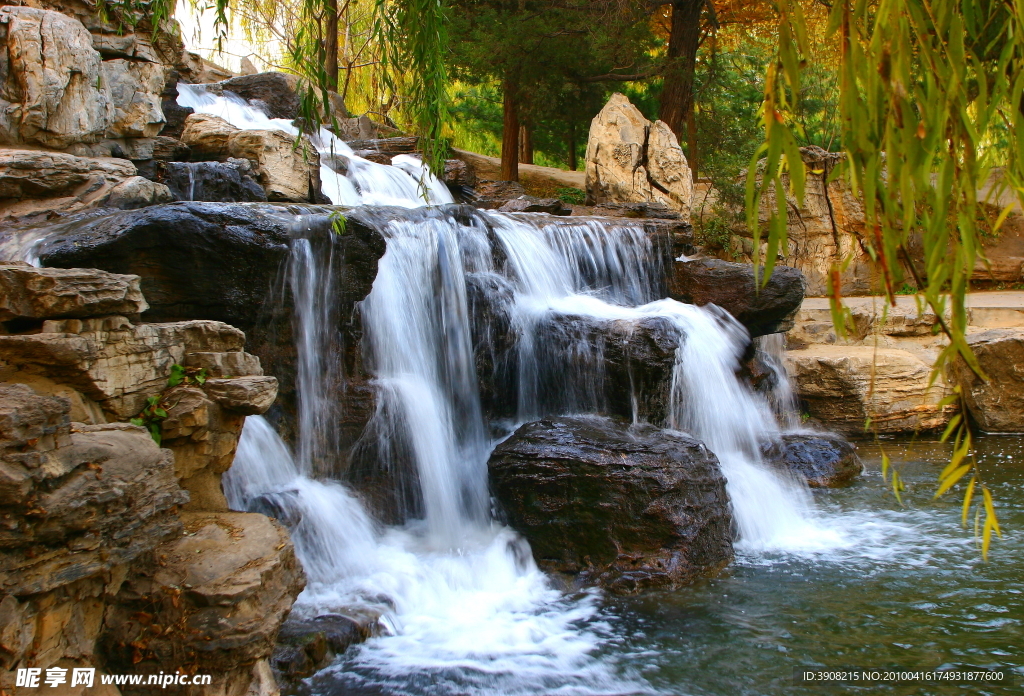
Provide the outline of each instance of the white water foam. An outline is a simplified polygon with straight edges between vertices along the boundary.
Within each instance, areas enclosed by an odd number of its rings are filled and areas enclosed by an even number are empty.
[[[444,184],[437,180],[420,160],[409,155],[399,155],[393,158],[393,166],[382,165],[354,155],[353,150],[326,128],[322,128],[309,138],[321,157],[320,168],[322,191],[334,204],[350,206],[367,205],[393,205],[407,208],[452,203],[453,199]],[[297,138],[300,132],[289,120],[270,117],[235,94],[226,91],[223,95],[211,94],[204,86],[179,83],[177,103],[181,106],[192,108],[195,112],[218,116],[237,128],[244,130],[278,130]]]

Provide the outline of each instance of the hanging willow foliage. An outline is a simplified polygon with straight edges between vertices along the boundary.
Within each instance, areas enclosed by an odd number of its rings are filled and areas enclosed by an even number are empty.
[[[995,178],[1024,198],[1024,0],[837,0],[831,5],[828,33],[842,43],[840,108],[844,164],[835,171],[863,201],[867,236],[861,241],[880,271],[888,301],[894,304],[893,291],[909,274],[918,288],[919,306],[931,308],[949,342],[934,366],[932,381],[938,379],[952,360],[961,359],[981,378],[986,378],[966,341],[967,313],[964,299],[981,250],[981,230],[988,209],[978,195]],[[783,190],[787,171],[791,194],[801,200],[804,192],[804,166],[796,145],[793,97],[799,90],[803,57],[809,52],[799,0],[778,0],[778,54],[767,70],[763,116],[765,139],[748,172],[747,193],[748,226],[754,231],[754,254],[761,254],[762,236],[756,215],[762,198]],[[982,553],[986,558],[993,533],[1000,534],[992,497],[973,456],[970,430],[961,392],[939,404],[961,406],[942,437],[955,439],[954,456],[940,475],[937,498],[959,481],[968,480],[962,507],[965,525],[972,505],[977,505],[976,521],[981,518]],[[779,248],[786,248],[786,199],[779,194],[768,224],[763,265],[768,278]],[[847,323],[839,294],[839,268],[834,268],[831,301],[834,325],[840,333]],[[903,483],[886,458],[882,467],[898,498]],[[1011,204],[987,221],[996,231],[1013,208]],[[923,253],[910,254],[911,240],[917,240]]]

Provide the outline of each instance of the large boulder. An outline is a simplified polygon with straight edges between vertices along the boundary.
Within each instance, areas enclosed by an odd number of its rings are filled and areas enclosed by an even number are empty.
[[[878,348],[870,346],[811,345],[803,349],[787,351],[786,365],[802,405],[808,415],[835,430],[848,434],[863,433],[865,429],[880,433],[910,432],[942,428],[950,420],[952,408],[937,406],[949,390],[939,380],[930,385],[931,365],[912,352],[896,348]]]
[[[274,649],[275,636],[306,581],[286,528],[261,514],[225,512],[220,513],[181,513],[188,535],[159,546],[153,553],[159,563],[133,568],[107,615],[101,640],[111,670],[123,673],[153,674],[160,670],[172,673],[178,666],[189,665],[199,673],[212,674],[216,682],[200,693],[241,696],[251,693],[249,685],[265,671],[264,682],[270,688],[274,684],[267,661]]]
[[[799,432],[782,434],[779,438],[766,443],[762,448],[762,454],[767,462],[804,480],[811,487],[839,487],[849,484],[863,472],[863,465],[856,452],[856,447],[841,436],[828,433]]]
[[[967,341],[988,381],[983,379],[972,371],[961,357],[957,357],[951,371],[955,383],[961,386],[970,415],[980,429],[987,432],[1016,433],[1024,432],[1024,375],[1021,370],[1024,365],[1024,329],[993,329],[968,336]]]
[[[5,322],[18,319],[84,318],[110,314],[137,315],[149,308],[140,290],[139,276],[114,274],[95,269],[68,269],[38,268],[20,265],[0,265],[0,321]]]
[[[616,592],[628,593],[651,587],[681,585],[718,571],[732,559],[732,516],[724,479],[715,456],[701,443],[681,434],[645,426],[630,427],[598,417],[567,417],[526,423],[494,450],[488,466],[494,493],[511,526],[526,537],[541,568],[574,576],[583,583],[597,583]]]
[[[299,117],[300,100],[297,91],[299,78],[294,75],[277,72],[266,72],[252,75],[245,75],[206,85],[206,89],[211,93],[220,94],[226,91],[236,94],[252,104],[262,108],[266,114],[272,118],[293,120]],[[348,115],[343,113],[337,116]]]
[[[748,329],[752,337],[788,331],[794,324],[794,318],[804,300],[805,277],[798,269],[786,266],[776,266],[767,283],[762,287],[756,282],[753,265],[728,262],[717,259],[695,259],[675,262],[669,284],[669,296],[679,301],[701,306],[712,303],[726,310]]]
[[[665,123],[658,121],[652,124],[623,94],[615,93],[592,122],[586,156],[586,190],[589,203],[626,203],[652,201],[663,203],[689,220],[693,196],[692,174],[676,137]]]

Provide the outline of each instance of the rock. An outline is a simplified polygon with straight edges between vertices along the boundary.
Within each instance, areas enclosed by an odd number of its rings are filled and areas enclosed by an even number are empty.
[[[277,378],[265,376],[249,376],[226,379],[209,379],[204,386],[207,393],[224,408],[245,415],[255,415],[265,413],[276,399],[278,387]]]
[[[203,201],[242,202],[267,200],[266,192],[254,177],[255,173],[249,160],[229,158],[226,162],[173,162],[163,164],[161,178],[178,200],[195,201]]]
[[[142,62],[158,64],[162,61],[149,39],[140,34],[134,33],[102,33],[90,32],[92,37],[92,46],[101,56],[105,60],[122,58]]]
[[[193,114],[187,118],[181,140],[190,147],[194,156],[211,159],[237,158],[250,160],[256,166],[256,178],[264,189],[268,200],[297,202],[318,201],[320,194],[319,155],[304,135],[297,148],[295,138],[281,131],[267,130],[239,130],[220,118],[203,114]]]
[[[678,586],[718,571],[732,559],[731,516],[729,500],[717,459],[701,443],[683,435],[646,426],[630,428],[602,418],[565,417],[528,423],[495,448],[488,465],[494,492],[512,527],[527,537],[538,563],[546,570],[574,575],[586,583],[597,583],[615,592],[626,593],[657,586]]]
[[[953,381],[963,389],[967,407],[971,417],[984,432],[1013,433],[1024,432],[1024,375],[1021,367],[1024,363],[1024,329],[994,329],[968,335],[967,342],[977,358],[980,368],[989,377],[988,381],[981,380],[959,355],[954,362],[951,371]]]
[[[0,528],[0,543],[6,551],[0,557],[0,593],[21,597],[39,594],[92,577],[101,576],[118,566],[132,561],[181,530],[173,509],[188,500],[174,478],[170,453],[159,449],[144,429],[126,424],[91,426],[77,425],[73,433],[68,418],[69,404],[65,399],[38,396],[26,385],[0,384],[0,508],[3,512]]]
[[[671,209],[661,202],[646,201],[633,203],[602,203],[590,206],[582,206],[576,205],[572,206],[574,215],[586,215],[593,216],[650,219],[681,220],[681,216],[679,212]]]
[[[232,134],[228,144],[228,152],[231,157],[248,159],[256,163],[259,181],[266,191],[267,200],[274,201],[303,202],[308,201],[317,202],[320,198],[320,162],[318,153],[303,135],[297,148],[295,138],[280,131],[247,130]]]
[[[826,433],[785,433],[779,440],[766,443],[762,447],[762,453],[768,463],[792,473],[806,481],[810,487],[839,487],[849,484],[863,472],[863,465],[856,453],[856,447],[840,436]]]
[[[812,345],[804,349],[787,351],[786,364],[801,402],[807,413],[832,429],[849,434],[864,432],[866,422],[870,418],[869,430],[881,433],[894,433],[939,429],[947,423],[953,412],[950,407],[940,408],[936,405],[948,392],[940,380],[929,388],[931,366],[907,350],[861,346]]]
[[[444,171],[441,177],[445,184],[452,186],[462,186],[471,188],[475,186],[477,181],[473,169],[466,164],[463,160],[455,159],[450,159],[445,161]]]
[[[263,371],[258,357],[244,352],[194,352],[187,355],[182,364],[186,367],[202,368],[207,370],[208,378],[225,378],[249,376],[263,376]]]
[[[286,434],[295,406],[295,348],[292,331],[291,294],[279,275],[289,260],[294,217],[291,212],[270,206],[256,208],[239,204],[177,203],[91,219],[57,229],[37,251],[44,265],[67,267],[89,266],[142,274],[142,289],[151,306],[145,317],[152,321],[173,321],[188,317],[207,317],[242,328],[246,333],[248,350],[260,358],[265,368],[280,380],[280,394],[274,414]],[[359,361],[360,327],[347,319],[370,291],[377,274],[377,263],[387,246],[378,229],[381,215],[395,215],[388,209],[360,209],[347,214],[346,235],[333,234],[327,215],[307,218],[307,234],[314,245],[334,244],[332,278],[338,304],[339,343],[329,354],[345,377],[333,386],[345,404],[338,417],[339,449],[343,454],[358,437],[374,409],[373,391]],[[447,215],[458,209],[424,210],[413,215]],[[280,304],[266,302],[268,297],[280,298]]]
[[[159,63],[145,62],[134,60],[119,59],[103,61],[101,65],[101,77],[103,88],[108,97],[105,136],[109,138],[149,138],[159,134],[164,124],[160,95],[163,89],[163,68]]]
[[[138,315],[149,307],[140,290],[139,276],[114,274],[95,269],[60,269],[13,265],[0,265],[0,322],[8,322],[14,319],[82,318],[113,314]]]
[[[218,159],[227,156],[229,151],[228,143],[231,136],[241,131],[220,117],[207,114],[193,113],[185,118],[184,125],[181,135],[181,141],[189,148],[195,158],[202,159]]]
[[[153,553],[159,564],[133,569],[122,587],[115,606],[108,612],[101,640],[113,672],[150,674],[162,670],[172,672],[183,663],[194,667],[198,673],[212,674],[217,682],[208,692],[244,696],[255,665],[271,656],[276,635],[305,581],[285,527],[262,515],[253,513],[185,513],[181,515],[188,535],[158,547]]]
[[[692,174],[675,136],[664,122],[650,123],[624,95],[616,93],[591,123],[586,158],[586,189],[589,203],[623,203],[653,201],[662,203],[681,214],[684,219],[689,220],[693,195]]]
[[[230,78],[221,82],[209,84],[205,88],[212,93],[218,94],[229,91],[251,102],[257,99],[263,106],[268,117],[292,120],[298,118],[300,102],[296,89],[299,79],[294,75],[277,72],[266,72]]]
[[[221,352],[240,351],[245,340],[242,332],[220,322],[198,321],[161,324],[131,324],[125,317],[109,316],[100,318],[47,320],[39,333],[0,336],[0,358],[12,366],[37,373],[71,386],[98,403],[115,420],[129,419],[140,412],[149,396],[162,390],[174,364],[179,364],[189,352]]]
[[[108,94],[99,87],[101,79],[101,56],[92,48],[92,36],[81,23],[60,13],[26,7],[7,7],[0,10],[0,26],[6,50],[3,93],[21,101],[4,104],[3,120],[0,124],[0,140],[5,143],[34,143],[61,150],[76,142],[97,142],[107,130]]]
[[[182,78],[177,70],[169,69],[167,73],[163,91],[161,93],[161,106],[165,119],[165,123],[161,131],[162,136],[178,139],[182,136],[187,117],[195,112],[191,107],[179,106],[177,102],[178,94],[177,83]],[[164,38],[162,34],[157,40]]]
[[[327,614],[308,619],[290,617],[282,625],[277,638],[278,644],[271,661],[274,668],[285,680],[293,680],[309,676],[325,666],[335,657],[343,654],[352,645],[364,642],[370,636],[359,623],[350,617],[339,614]]]
[[[153,148],[150,156],[153,159],[163,161],[186,161],[189,157],[191,153],[190,148],[183,142],[176,138],[164,135],[160,135],[152,138]]]
[[[112,188],[103,205],[107,207],[123,210],[130,210],[170,202],[176,200],[174,195],[166,185],[154,182],[141,176],[135,176],[129,178]]]
[[[419,151],[419,136],[404,136],[402,137],[361,139],[348,140],[347,144],[351,147],[356,155],[364,157],[368,154],[379,154],[387,157],[387,164],[390,164],[390,157],[400,154],[411,154]]]
[[[767,284],[761,288],[756,287],[753,265],[733,263],[715,259],[696,259],[676,262],[669,283],[669,295],[672,299],[701,306],[712,303],[726,310],[748,328],[752,337],[787,331],[793,327],[795,316],[804,298],[804,276],[798,269],[785,266],[776,266]]]
[[[47,198],[66,196],[90,196],[97,188],[113,186],[135,175],[136,169],[130,162],[109,158],[85,158],[63,153],[8,149],[4,148],[0,150],[0,198],[16,199]]]
[[[506,212],[549,213],[547,214],[567,216],[571,214],[572,210],[564,204],[561,200],[553,198],[542,199],[529,196],[523,196],[507,201],[497,210]]]
[[[175,475],[190,495],[187,510],[226,511],[228,507],[221,485],[221,477],[231,466],[244,423],[244,415],[236,411],[223,409],[214,397],[198,386],[180,385],[163,393],[161,403],[166,404],[167,416],[161,423],[162,444],[174,454]]]

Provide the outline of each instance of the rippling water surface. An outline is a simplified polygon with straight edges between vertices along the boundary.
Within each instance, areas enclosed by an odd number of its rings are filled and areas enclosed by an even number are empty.
[[[881,481],[879,445],[861,444],[867,474],[851,488],[815,492],[816,503],[842,541],[828,548],[768,553],[742,553],[723,575],[680,590],[627,598],[597,597],[552,598],[551,615],[566,622],[566,607],[554,607],[560,600],[575,606],[560,641],[547,661],[531,647],[529,661],[518,661],[514,654],[488,656],[484,639],[477,653],[459,663],[438,652],[436,664],[429,663],[432,646],[385,638],[372,641],[308,683],[314,693],[336,696],[343,694],[707,694],[716,696],[802,694],[1021,694],[1024,672],[1021,656],[1024,586],[1020,581],[1024,547],[1020,531],[1024,523],[1024,437],[987,437],[979,440],[980,460],[995,497],[1005,538],[994,543],[989,563],[983,563],[971,532],[960,527],[960,498],[956,493],[937,503],[930,502],[936,474],[948,456],[948,447],[934,442],[883,441],[882,445],[899,465],[908,485],[901,508]],[[933,669],[960,667],[1007,668],[1015,672],[1016,685],[975,686],[906,684],[806,685],[793,682],[794,667],[837,667]],[[587,655],[566,649],[571,642]],[[467,597],[467,617],[475,610]]]

